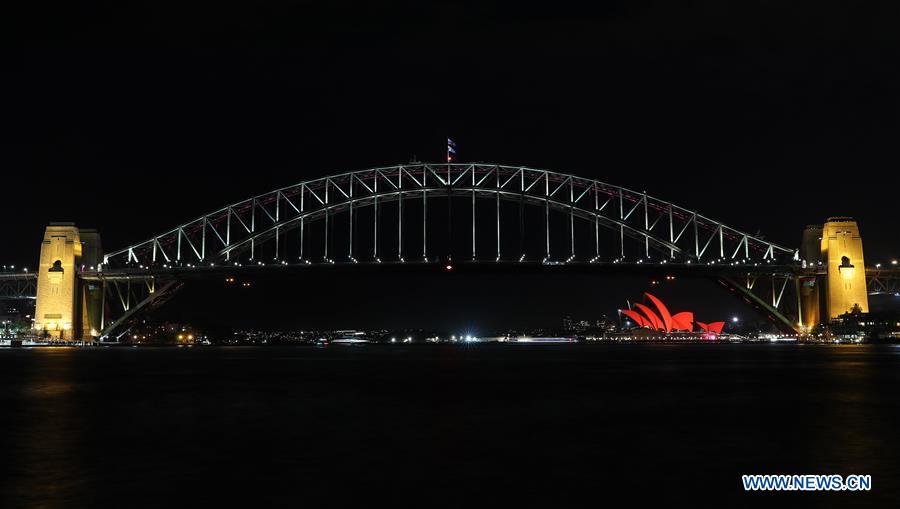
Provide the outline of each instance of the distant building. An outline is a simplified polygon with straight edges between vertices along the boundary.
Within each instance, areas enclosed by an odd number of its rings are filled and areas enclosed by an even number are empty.
[[[900,341],[900,313],[895,312],[889,313],[885,312],[879,313],[858,313],[845,313],[830,321],[824,338],[836,341],[857,342],[875,340],[895,340]]]

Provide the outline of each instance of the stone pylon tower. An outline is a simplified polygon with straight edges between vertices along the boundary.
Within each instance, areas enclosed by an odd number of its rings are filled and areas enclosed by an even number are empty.
[[[851,311],[869,312],[862,241],[857,223],[850,217],[834,217],[828,219],[823,226],[811,225],[804,230],[800,253],[805,273],[799,277],[798,287],[800,310],[800,325],[804,331],[810,331],[816,326]]]
[[[813,272],[800,277],[798,288],[800,303],[800,326],[805,331],[810,331],[821,322],[821,295],[825,280],[815,274],[821,263],[821,241],[823,229],[821,225],[810,225],[805,228],[800,249],[800,258],[805,268]]]
[[[97,281],[82,281],[79,290],[79,297],[81,301],[81,330],[83,339],[95,338],[99,336],[103,328],[103,285]],[[99,231],[92,229],[80,229],[80,235],[82,243],[82,255],[81,264],[92,271],[102,262],[103,251]]]
[[[34,328],[39,333],[54,339],[69,340],[79,340],[85,337],[84,331],[99,330],[99,318],[95,319],[93,315],[100,315],[100,307],[95,303],[103,294],[83,287],[76,274],[86,260],[82,257],[87,249],[91,263],[97,264],[100,254],[99,234],[92,230],[85,230],[86,238],[82,238],[81,231],[72,223],[52,223],[46,228],[40,252],[40,261],[37,274],[37,293]]]
[[[847,217],[834,217],[828,219],[822,228],[821,249],[821,260],[826,266],[825,314],[822,318],[827,320],[855,310],[867,313],[869,309],[866,282],[866,267],[864,261],[862,241],[856,221]]]

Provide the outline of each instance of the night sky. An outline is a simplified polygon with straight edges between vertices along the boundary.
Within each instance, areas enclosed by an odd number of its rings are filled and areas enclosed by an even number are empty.
[[[849,215],[859,219],[869,263],[900,257],[897,198],[900,127],[898,6],[835,2],[718,2],[603,2],[597,7],[560,3],[376,2],[192,2],[188,5],[141,2],[54,6],[38,11],[10,11],[3,18],[3,103],[0,139],[2,243],[0,262],[34,266],[44,226],[52,220],[99,228],[107,251],[144,239],[219,206],[304,179],[369,166],[441,160],[447,135],[458,143],[460,160],[525,165],[592,177],[655,195],[786,246],[798,246],[803,227],[832,215]],[[288,290],[271,292],[279,323],[360,326],[385,324],[396,307],[366,304],[391,302],[417,310],[410,327],[435,322],[490,327],[516,319],[528,304],[528,321],[557,323],[564,312],[597,317],[638,296],[646,281],[490,277],[446,283],[436,276],[423,284],[435,298],[426,305],[404,282],[373,275],[366,282],[323,283],[322,299],[302,303]],[[715,286],[698,284],[712,293],[670,289],[673,300],[683,293],[699,313],[726,313],[737,307],[721,303]],[[260,297],[232,301],[249,316],[259,312]],[[354,323],[341,322],[348,305],[357,309]]]

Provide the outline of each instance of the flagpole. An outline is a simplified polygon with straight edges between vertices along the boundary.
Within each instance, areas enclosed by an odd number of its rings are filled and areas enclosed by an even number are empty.
[[[450,139],[448,135],[447,140],[447,198],[447,223],[448,227],[447,234],[447,247],[448,261],[452,262],[452,195],[450,185],[451,180],[450,177]]]

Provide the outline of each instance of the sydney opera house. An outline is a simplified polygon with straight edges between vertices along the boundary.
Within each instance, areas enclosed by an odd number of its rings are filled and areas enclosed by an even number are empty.
[[[672,314],[660,299],[649,293],[645,293],[644,297],[653,306],[641,303],[634,303],[634,309],[623,309],[619,311],[634,323],[636,329],[644,329],[648,332],[669,337],[692,336],[698,332],[703,339],[715,339],[722,333],[725,322],[721,321],[707,323],[694,321],[694,312],[684,311]]]

